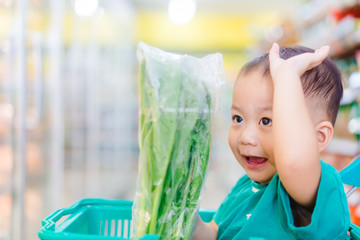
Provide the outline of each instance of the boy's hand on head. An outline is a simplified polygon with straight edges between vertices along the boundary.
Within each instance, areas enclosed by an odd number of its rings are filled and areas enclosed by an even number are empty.
[[[308,52],[296,55],[285,60],[279,56],[280,49],[278,44],[274,43],[269,53],[270,70],[273,83],[273,105],[272,126],[273,142],[274,160],[279,177],[283,185],[293,200],[304,207],[311,208],[314,206],[321,175],[321,167],[319,159],[319,143],[313,120],[314,109],[308,107],[308,100],[304,94],[301,80],[301,76],[307,71],[321,64],[329,52],[329,47],[325,46],[318,49],[312,53]]]
[[[274,43],[269,53],[269,58],[271,75],[274,80],[277,76],[284,73],[295,74],[300,78],[306,71],[311,69],[319,65],[326,58],[329,53],[329,46],[323,46],[315,51],[314,53],[304,53],[290,58],[286,60],[280,58],[279,53],[279,45],[276,43]]]

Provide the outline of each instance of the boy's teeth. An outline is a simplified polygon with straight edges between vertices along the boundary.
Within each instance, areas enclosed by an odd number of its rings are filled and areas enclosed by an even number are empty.
[[[266,160],[266,158],[256,157],[246,157],[246,158],[250,163],[257,164],[264,163]]]

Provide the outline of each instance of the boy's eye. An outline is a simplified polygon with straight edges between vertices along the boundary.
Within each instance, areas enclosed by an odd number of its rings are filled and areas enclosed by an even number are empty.
[[[267,126],[271,126],[272,124],[272,120],[268,118],[262,118],[260,121],[260,125]]]
[[[242,123],[243,121],[243,120],[240,116],[236,115],[232,117],[233,122],[236,123]]]

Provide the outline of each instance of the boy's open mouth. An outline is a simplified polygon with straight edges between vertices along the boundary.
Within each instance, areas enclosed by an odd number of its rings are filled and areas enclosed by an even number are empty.
[[[244,156],[244,157],[246,161],[249,166],[258,167],[263,164],[267,161],[267,158],[262,157],[250,156]]]

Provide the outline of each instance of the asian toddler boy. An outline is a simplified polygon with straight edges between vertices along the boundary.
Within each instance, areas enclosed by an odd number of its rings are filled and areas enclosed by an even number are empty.
[[[329,47],[325,46],[314,51],[304,47],[280,47],[275,42],[269,53],[255,59],[244,66],[240,72],[234,87],[231,114],[232,123],[229,132],[228,142],[236,159],[246,172],[238,181],[221,205],[210,223],[205,223],[199,218],[193,239],[250,239],[254,237],[268,239],[347,239],[350,220],[347,202],[341,180],[336,170],[320,159],[320,154],[328,145],[333,135],[335,122],[343,90],[340,72],[334,62],[327,58]]]

